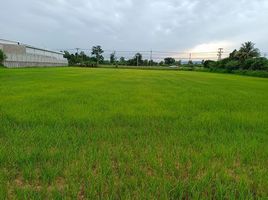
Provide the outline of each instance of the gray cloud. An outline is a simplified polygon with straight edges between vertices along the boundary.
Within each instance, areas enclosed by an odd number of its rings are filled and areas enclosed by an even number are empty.
[[[227,48],[239,47],[242,42],[249,40],[255,42],[262,51],[268,51],[267,45],[268,41],[267,35],[268,31],[267,23],[268,15],[268,0],[239,0],[235,1],[231,0],[220,1],[210,0],[96,0],[12,0],[6,1],[2,0],[1,4],[0,21],[0,38],[16,40],[38,46],[54,49],[60,49],[80,47],[83,48],[89,48],[93,45],[98,44],[102,45],[105,49],[129,49],[181,51],[192,49],[199,45],[228,42]]]

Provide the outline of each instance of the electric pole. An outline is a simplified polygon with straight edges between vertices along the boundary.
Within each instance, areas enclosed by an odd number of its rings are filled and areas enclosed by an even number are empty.
[[[116,54],[116,51],[114,51],[114,61],[117,68],[118,66]]]
[[[137,67],[139,65],[138,60],[139,55],[137,53],[136,57],[137,61]]]
[[[150,66],[152,66],[152,49],[150,52]]]
[[[223,48],[219,48],[218,51],[218,55],[217,53],[218,59],[219,62],[222,58]]]
[[[189,57],[189,63],[192,59],[192,54],[190,52]]]
[[[79,48],[75,48],[77,52],[76,53],[76,57],[77,59],[78,55]]]
[[[116,55],[116,51],[114,51],[114,55],[115,63],[117,60]]]

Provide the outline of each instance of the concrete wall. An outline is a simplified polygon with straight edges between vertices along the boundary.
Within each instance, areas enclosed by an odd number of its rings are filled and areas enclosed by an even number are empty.
[[[48,66],[66,66],[68,65],[68,61],[63,56],[63,54],[56,52],[45,50],[29,46],[16,44],[0,44],[0,50],[1,48],[7,57],[7,58],[4,62],[4,66],[9,67],[7,68],[18,67],[32,67],[37,66],[35,67]]]
[[[2,47],[3,52],[6,54],[26,54],[26,50],[25,46],[18,45],[8,44],[3,44]]]
[[[14,61],[5,61],[4,64],[5,67],[10,68],[28,67],[52,67],[61,66],[65,66],[69,65],[65,63],[60,63],[56,62],[58,63],[49,62],[45,63],[47,62],[30,62]]]
[[[9,67],[17,67],[38,66],[66,66],[68,65],[68,61],[65,59],[58,59],[54,57],[45,56],[30,54],[8,54],[6,53],[7,58],[4,62],[4,66]]]

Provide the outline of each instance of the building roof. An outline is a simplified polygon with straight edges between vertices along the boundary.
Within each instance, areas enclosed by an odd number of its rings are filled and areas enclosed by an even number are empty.
[[[50,50],[42,48],[35,47],[30,45],[25,44],[15,41],[8,40],[4,39],[0,39],[0,44],[6,44],[19,45],[24,46],[28,48],[37,49],[35,50],[40,50],[53,53],[59,54],[63,55],[64,53],[57,51]]]

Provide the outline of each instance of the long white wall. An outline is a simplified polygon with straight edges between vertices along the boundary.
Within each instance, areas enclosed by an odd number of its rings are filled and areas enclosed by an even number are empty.
[[[68,65],[68,61],[65,59],[58,59],[54,57],[44,56],[40,55],[28,54],[6,54],[7,58],[4,62],[4,66],[9,67],[15,67],[34,66],[66,66]]]
[[[7,67],[24,67],[31,66],[29,67],[36,66],[66,66],[68,65],[68,61],[64,58],[62,53],[58,52],[51,51],[30,46],[26,45],[22,45],[15,43],[4,43],[0,44],[0,49],[2,49],[7,57],[8,58],[4,61],[4,65]]]

